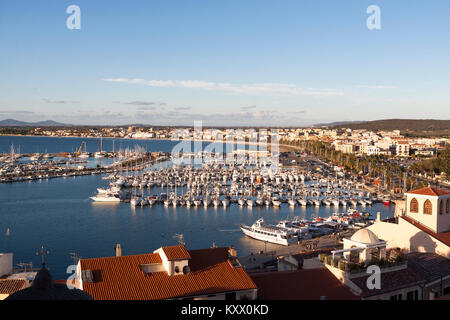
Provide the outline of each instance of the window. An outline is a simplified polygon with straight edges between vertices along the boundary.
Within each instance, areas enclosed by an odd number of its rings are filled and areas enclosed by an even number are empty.
[[[450,286],[448,287],[446,287],[443,292],[443,296],[444,295],[450,294]]]
[[[408,292],[407,293],[407,300],[413,300],[414,296],[414,292],[412,291]]]
[[[413,198],[410,203],[410,212],[414,213],[418,213],[418,208],[419,208],[417,199]]]
[[[407,293],[407,300],[418,300],[418,290],[414,290],[416,291],[411,291]]]
[[[439,208],[439,212],[441,216],[444,212],[444,203],[442,199],[440,202]]]
[[[390,297],[390,300],[402,300],[402,294],[397,294],[399,295],[394,295]]]
[[[431,201],[427,199],[424,204],[424,211],[423,209],[424,214],[430,214],[431,216],[432,212],[432,205]]]
[[[449,213],[450,213],[450,199],[447,199],[446,204],[446,212]]]

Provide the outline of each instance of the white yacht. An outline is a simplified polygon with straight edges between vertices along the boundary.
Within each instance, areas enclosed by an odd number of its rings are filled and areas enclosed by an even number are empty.
[[[37,161],[42,159],[42,155],[38,153],[30,157],[30,161]]]
[[[98,193],[101,194],[105,194],[109,193],[116,194],[121,192],[121,190],[120,188],[116,186],[112,186],[112,187],[108,189],[102,188],[97,188]]]
[[[116,194],[102,193],[95,196],[89,198],[96,202],[119,202],[121,201],[119,197]]]
[[[244,206],[246,202],[245,199],[241,198],[239,198],[238,202],[239,206]]]
[[[272,203],[274,207],[278,207],[281,206],[281,201],[279,200],[272,200]]]
[[[223,199],[222,202],[223,207],[225,207],[225,208],[229,206],[230,202],[228,199]]]
[[[241,225],[240,228],[244,234],[252,238],[259,240],[268,242],[287,246],[293,244],[297,243],[298,238],[295,232],[286,229],[271,225],[265,225],[263,218],[259,218],[252,226]]]
[[[139,197],[133,197],[130,201],[130,205],[134,207],[138,206],[139,204],[140,206],[141,200]]]
[[[200,206],[202,202],[201,200],[197,199],[196,198],[193,202],[196,207]]]

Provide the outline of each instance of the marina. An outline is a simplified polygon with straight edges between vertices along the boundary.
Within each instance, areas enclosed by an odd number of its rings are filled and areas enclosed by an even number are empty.
[[[126,255],[145,252],[161,244],[177,244],[181,240],[174,235],[181,235],[189,248],[199,248],[234,245],[240,257],[263,251],[279,250],[285,246],[268,243],[245,236],[240,228],[241,224],[252,226],[261,217],[267,225],[276,225],[283,221],[328,219],[351,208],[368,213],[373,217],[380,211],[383,219],[392,217],[394,208],[377,201],[364,207],[360,204],[335,207],[331,201],[329,206],[322,202],[318,205],[303,205],[298,200],[330,197],[339,191],[343,198],[367,194],[358,183],[339,184],[335,182],[320,179],[311,175],[302,182],[301,173],[290,179],[288,174],[283,175],[283,171],[264,182],[264,175],[258,180],[258,172],[262,168],[222,168],[214,176],[210,165],[198,168],[188,166],[151,168],[144,172],[119,169],[110,173],[28,181],[20,183],[0,184],[0,216],[1,246],[6,250],[9,245],[15,256],[15,264],[34,262],[35,266],[39,264],[34,252],[43,244],[51,250],[47,263],[54,268],[54,277],[65,279],[64,270],[73,263],[69,253],[75,253],[83,257],[111,256],[115,244],[120,242]],[[106,202],[94,201],[90,198],[106,192],[124,190],[129,196],[129,202],[120,201]],[[168,152],[172,141],[142,141],[143,145],[152,143],[148,150],[154,152]],[[114,159],[88,158],[88,167],[94,168],[98,165],[110,165]],[[131,196],[140,197],[142,190],[149,203],[142,206],[131,204]],[[117,184],[116,176],[124,181],[124,186],[115,189],[109,183]],[[173,201],[167,205],[160,201],[164,195]],[[289,204],[295,189],[295,207]],[[187,194],[193,197],[190,206],[186,200]],[[10,236],[4,237],[7,227],[11,230]],[[227,182],[223,183],[223,175],[227,175]],[[253,187],[250,180],[253,172]],[[46,138],[50,146],[52,139]],[[39,148],[45,150],[46,143]],[[98,146],[95,142],[92,152]],[[147,177],[146,184],[141,186]],[[333,183],[337,190],[332,189]]]
[[[146,301],[168,318],[250,316],[276,319],[300,313],[299,304],[291,301],[354,301],[355,307],[372,301],[450,300],[450,144],[448,45],[450,1],[361,2],[305,1],[201,1],[181,2],[159,1],[76,1],[2,1],[2,98],[0,104],[0,301],[107,301],[108,309],[117,301]],[[166,300],[177,306],[167,308]]]

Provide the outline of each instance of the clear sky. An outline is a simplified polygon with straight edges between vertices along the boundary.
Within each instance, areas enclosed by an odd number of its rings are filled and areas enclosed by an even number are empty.
[[[450,0],[371,1],[359,0],[291,0],[194,0],[190,1],[154,0],[105,1],[101,0],[0,0],[0,119],[10,118],[27,121],[53,120],[73,124],[116,124],[139,123],[162,125],[193,125],[193,120],[201,120],[207,125],[300,125],[347,120],[371,120],[393,118],[419,118],[450,119]],[[81,30],[71,30],[66,27],[67,7],[74,4],[81,8]],[[369,30],[366,25],[369,5],[377,5],[381,10],[381,30]]]

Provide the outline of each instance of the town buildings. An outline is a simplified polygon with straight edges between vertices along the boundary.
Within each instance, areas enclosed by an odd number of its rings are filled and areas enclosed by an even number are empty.
[[[227,129],[176,127],[120,127],[98,128],[89,127],[81,128],[72,127],[62,128],[55,128],[41,127],[32,129],[31,133],[35,135],[54,136],[99,137],[138,139],[184,139],[223,140],[232,139],[240,141],[268,142],[268,136],[276,134],[280,140],[293,142],[298,141],[320,141],[330,143],[338,151],[348,154],[353,154],[363,156],[389,156],[404,158],[413,157],[434,157],[438,151],[443,149],[449,140],[445,138],[409,138],[402,135],[399,130],[385,131],[373,131],[362,129],[357,130],[347,129],[330,129],[326,127],[294,128],[231,128]]]

